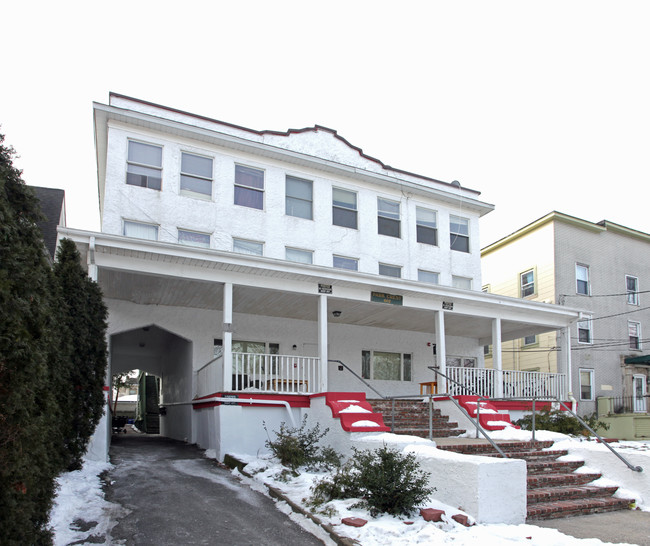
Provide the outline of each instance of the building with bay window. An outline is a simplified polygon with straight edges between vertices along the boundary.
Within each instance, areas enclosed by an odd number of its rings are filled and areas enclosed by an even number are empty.
[[[139,368],[160,378],[161,434],[215,449],[219,459],[229,450],[257,452],[266,440],[262,420],[269,428],[307,411],[324,392],[361,392],[371,397],[418,394],[421,383],[437,382],[440,393],[482,376],[490,394],[503,394],[504,374],[484,368],[484,345],[500,346],[503,341],[555,331],[570,355],[568,329],[580,315],[572,308],[482,293],[479,218],[493,210],[477,191],[385,165],[328,128],[319,126],[287,131],[259,131],[113,93],[108,104],[93,104],[101,223],[100,233],[62,227],[59,236],[74,239],[92,275],[102,287],[109,310],[110,364],[113,373]],[[559,364],[553,376],[555,395],[565,396],[569,360]],[[256,401],[245,404],[223,400],[236,398]]]

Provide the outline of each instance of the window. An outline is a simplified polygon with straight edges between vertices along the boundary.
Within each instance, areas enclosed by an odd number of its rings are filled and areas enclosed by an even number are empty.
[[[240,239],[233,239],[233,251],[238,253],[261,256],[263,255],[263,243],[253,241],[249,241]]]
[[[245,353],[249,356],[237,359],[233,358],[233,373],[245,375],[268,372],[276,375],[278,362],[276,356],[269,359],[263,357],[264,354],[275,355],[279,355],[279,344],[253,341],[232,340],[232,353]],[[271,364],[270,369],[266,370],[264,364],[268,362]]]
[[[464,277],[456,276],[452,276],[452,287],[468,290],[472,290],[472,279]]]
[[[235,172],[234,204],[262,210],[264,206],[264,171],[262,170],[240,165],[235,165]]]
[[[473,357],[451,356],[446,356],[446,363],[447,367],[454,367],[477,368],[477,359]]]
[[[535,293],[534,270],[530,270],[520,275],[520,293],[522,298],[534,295]]]
[[[213,159],[205,157],[183,152],[181,158],[180,188],[182,193],[196,194],[203,196],[212,197],[212,185]]]
[[[186,245],[206,248],[210,247],[210,234],[196,232],[185,230],[178,229],[178,242]]]
[[[128,237],[151,240],[158,240],[158,225],[148,224],[130,221],[125,220],[123,226],[123,234]]]
[[[162,147],[154,145],[133,141],[129,141],[128,146],[127,169],[127,184],[137,186],[144,187],[157,190],[161,190],[162,171]]]
[[[439,273],[418,269],[418,281],[423,282],[434,284],[439,284]]]
[[[628,321],[629,341],[629,345],[630,349],[639,350],[641,349],[641,324],[637,322]]]
[[[289,261],[307,264],[313,264],[313,251],[302,250],[288,247],[285,250],[285,258]]]
[[[582,369],[582,367],[579,371],[580,381],[580,400],[588,401],[593,400],[593,381],[594,371],[590,369]]]
[[[588,344],[592,343],[592,332],[591,317],[589,317],[577,322],[577,326],[578,330],[578,343],[583,343]]]
[[[313,199],[313,185],[312,181],[297,178],[290,176],[286,176],[286,214],[292,216],[308,219],[313,219],[312,209]]]
[[[589,279],[589,268],[584,265],[576,264],[576,290],[577,294],[588,295],[590,294]]]
[[[469,252],[469,220],[458,216],[450,215],[450,249],[463,252]]]
[[[388,276],[399,278],[401,277],[401,267],[392,265],[385,264],[379,263],[379,275]]]
[[[523,338],[523,346],[526,347],[534,345],[538,344],[537,343],[537,336],[535,335],[530,335],[532,336],[527,336]]]
[[[381,198],[378,198],[378,234],[399,238],[401,237],[400,218],[400,203]]]
[[[419,207],[416,207],[416,220],[417,242],[437,246],[437,220],[435,211]]]
[[[333,188],[332,191],[332,221],[334,225],[357,229],[357,193],[339,188]]]
[[[404,354],[389,352],[372,351],[364,350],[362,353],[362,375],[364,379],[406,381],[411,381],[412,361],[411,354]]]
[[[627,302],[630,304],[635,305],[639,305],[639,299],[638,278],[636,277],[626,275],[626,280]]]
[[[345,269],[354,271],[358,271],[358,259],[339,256],[333,255],[333,267],[341,269]]]

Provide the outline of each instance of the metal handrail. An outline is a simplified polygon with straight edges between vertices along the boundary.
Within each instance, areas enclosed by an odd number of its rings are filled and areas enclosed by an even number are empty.
[[[449,377],[434,366],[428,366],[427,368],[431,370],[435,373],[442,376],[447,380],[457,385],[476,396],[482,396],[472,389]]]

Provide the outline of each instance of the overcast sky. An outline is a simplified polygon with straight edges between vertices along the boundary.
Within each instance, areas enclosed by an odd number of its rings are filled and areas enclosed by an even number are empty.
[[[340,136],[389,165],[481,191],[481,198],[497,207],[481,221],[482,247],[554,210],[595,222],[605,219],[650,233],[650,3],[646,0],[446,1],[396,2],[353,0],[303,1],[204,1],[124,0],[71,2],[61,1],[4,2],[0,22],[3,56],[0,90],[0,130],[21,157],[16,162],[27,184],[65,189],[68,226],[98,231],[97,185],[91,102],[107,103],[109,90],[256,129],[286,130],[319,124],[337,130]]]

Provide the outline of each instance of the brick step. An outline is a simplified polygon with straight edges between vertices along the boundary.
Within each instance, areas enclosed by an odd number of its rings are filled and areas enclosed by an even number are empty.
[[[527,461],[527,471],[529,476],[534,475],[550,473],[556,474],[565,473],[570,473],[584,465],[584,461],[544,461],[535,460],[531,461]]]
[[[569,500],[535,504],[527,508],[527,521],[547,519],[562,518],[581,515],[614,511],[628,509],[630,504],[634,501],[627,499],[623,499],[612,497],[597,497],[599,498],[579,499],[573,499]]]
[[[609,487],[588,486],[574,486],[556,487],[532,489],[527,492],[527,503],[529,508],[535,504],[544,503],[581,498],[610,497],[618,490],[617,486]]]
[[[551,461],[556,459],[561,456],[567,455],[569,451],[563,450],[552,450],[548,451],[508,451],[507,454],[510,458],[523,459],[529,461]],[[485,455],[489,456],[501,456],[495,452]]]
[[[512,453],[517,453],[521,455],[517,458],[524,458],[521,454],[529,453],[536,453],[553,445],[553,441],[538,441],[534,442],[496,442],[499,447],[507,454]],[[438,448],[461,453],[479,455],[499,455],[490,443],[478,443],[476,444],[459,444],[440,446]]]
[[[562,486],[583,485],[600,478],[602,474],[592,473],[573,473],[569,474],[545,474],[529,475],[527,478],[527,485],[529,490],[534,489]]]
[[[424,426],[428,427],[429,423],[429,419],[420,418],[416,419],[411,419],[399,418],[395,417],[394,422],[397,425],[403,425]],[[438,425],[439,426],[447,426],[447,423],[449,423],[449,419],[435,419],[435,418],[431,420],[434,427]],[[389,416],[382,414],[384,419],[384,423],[390,423],[394,420]]]
[[[446,428],[444,429],[441,428],[432,430],[432,438],[444,438],[457,436],[465,432],[463,429]],[[403,428],[395,431],[396,434],[416,436],[424,438],[429,438],[429,429],[428,428]]]

